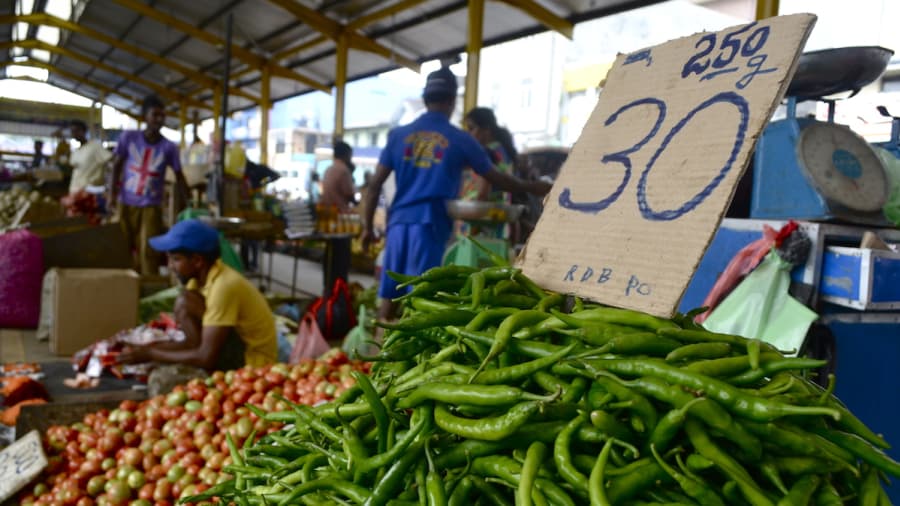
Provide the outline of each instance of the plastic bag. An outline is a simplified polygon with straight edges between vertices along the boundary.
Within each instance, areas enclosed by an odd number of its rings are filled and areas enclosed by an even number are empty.
[[[319,357],[330,349],[329,344],[324,338],[314,315],[312,312],[307,312],[299,323],[297,338],[292,349],[289,364],[297,364],[303,359],[314,359]]]
[[[360,304],[357,319],[357,326],[350,331],[345,338],[341,347],[343,351],[351,357],[367,356],[374,355],[377,351],[376,347],[371,343],[372,337],[365,327],[366,315],[366,307]]]
[[[795,222],[791,221],[778,231],[776,231],[767,225],[763,225],[763,237],[749,244],[740,250],[732,259],[718,278],[701,306],[709,309],[705,312],[698,315],[694,320],[698,323],[703,323],[709,316],[712,310],[752,271],[762,262],[773,246],[778,246],[783,239],[791,234],[798,226]]]
[[[310,305],[308,312],[315,315],[323,337],[327,340],[334,342],[342,340],[346,335],[356,324],[356,320],[353,308],[348,285],[343,278],[337,278],[330,292],[324,296],[317,299]]]
[[[900,160],[889,151],[879,147],[874,147],[885,168],[888,177],[889,193],[887,200],[883,208],[884,216],[895,225],[900,226]]]
[[[709,331],[731,334],[760,339],[782,350],[797,352],[802,345],[810,325],[818,318],[817,314],[789,295],[791,264],[781,259],[774,249],[765,258],[762,263],[731,292],[708,317],[703,325]]]

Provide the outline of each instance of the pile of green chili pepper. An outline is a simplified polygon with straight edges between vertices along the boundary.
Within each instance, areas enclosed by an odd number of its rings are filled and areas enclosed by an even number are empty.
[[[760,341],[708,332],[692,323],[691,314],[668,320],[632,311],[603,307],[542,290],[517,269],[502,265],[479,270],[456,266],[435,268],[416,278],[399,278],[412,287],[401,320],[380,324],[387,330],[370,377],[357,374],[357,385],[332,402],[311,408],[295,404],[290,411],[269,413],[252,408],[265,419],[293,424],[243,449],[232,447],[232,463],[224,469],[234,477],[187,501],[202,502],[215,498],[241,505],[338,504],[391,505],[637,505],[666,504],[782,506],[787,505],[890,504],[881,484],[889,475],[900,476],[900,465],[882,452],[887,443],[858,420],[832,395],[833,377],[825,390],[807,378],[824,362],[789,356]]]

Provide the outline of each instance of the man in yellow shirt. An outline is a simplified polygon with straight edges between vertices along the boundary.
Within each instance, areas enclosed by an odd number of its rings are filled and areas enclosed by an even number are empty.
[[[186,220],[176,224],[166,234],[149,239],[150,247],[168,253],[168,265],[185,287],[175,306],[175,316],[186,337],[184,342],[126,349],[119,357],[119,362],[128,363],[150,361],[181,364],[204,368],[209,371],[234,369],[246,365],[257,366],[275,362],[277,358],[277,342],[274,318],[263,295],[242,275],[222,262],[219,256],[219,238],[216,230],[198,220]]]

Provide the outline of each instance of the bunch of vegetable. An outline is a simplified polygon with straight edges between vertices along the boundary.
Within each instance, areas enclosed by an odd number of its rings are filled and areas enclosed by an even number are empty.
[[[413,285],[402,320],[382,326],[389,329],[370,378],[357,374],[357,384],[334,401],[315,407],[292,404],[289,410],[267,413],[253,409],[263,420],[294,424],[243,449],[231,448],[232,463],[223,468],[235,477],[186,500],[191,502],[220,501],[254,505],[323,504],[407,505],[518,504],[524,505],[625,504],[776,505],[889,504],[880,482],[883,473],[900,476],[900,465],[878,450],[888,445],[843,407],[831,393],[805,378],[808,372],[824,365],[822,361],[788,357],[763,342],[708,332],[692,324],[690,316],[667,320],[636,312],[593,305],[542,290],[517,270],[503,265],[478,271],[454,266],[437,268],[404,282]]]
[[[21,209],[30,202],[44,202],[50,204],[57,204],[51,197],[43,197],[36,191],[28,191],[17,188],[12,188],[5,191],[0,191],[0,230],[10,226]]]
[[[179,497],[198,493],[226,478],[221,469],[231,462],[225,434],[238,444],[249,444],[262,435],[280,428],[281,424],[261,420],[254,411],[287,409],[287,401],[310,405],[332,398],[353,384],[352,371],[367,370],[368,364],[352,361],[340,351],[332,351],[320,360],[307,360],[293,366],[282,364],[263,367],[248,367],[234,371],[216,372],[205,380],[193,380],[169,394],[141,402],[123,401],[117,409],[88,414],[82,422],[67,426],[53,426],[47,430],[45,444],[50,466],[34,486],[20,497],[20,504],[99,505],[164,506],[174,504]]]

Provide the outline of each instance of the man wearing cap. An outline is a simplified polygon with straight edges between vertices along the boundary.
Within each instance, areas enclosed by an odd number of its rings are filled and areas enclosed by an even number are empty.
[[[454,224],[446,209],[446,201],[458,198],[463,168],[470,167],[495,187],[508,192],[526,192],[544,196],[550,189],[550,185],[543,182],[527,182],[494,169],[487,154],[475,139],[449,122],[456,105],[457,78],[448,68],[444,67],[428,75],[423,95],[427,111],[411,123],[392,130],[382,153],[365,202],[365,223],[363,242],[366,247],[374,240],[373,217],[383,184],[392,171],[396,177],[396,194],[389,209],[383,274],[379,286],[379,296],[382,300],[378,313],[380,320],[393,317],[395,306],[390,300],[405,293],[397,288],[397,283],[385,274],[389,271],[415,275],[440,264]]]
[[[230,370],[246,365],[258,366],[275,362],[277,358],[277,342],[274,318],[263,295],[242,275],[222,262],[219,256],[219,236],[216,230],[198,220],[186,220],[176,224],[166,234],[149,239],[150,247],[168,254],[168,266],[186,288],[175,303],[176,320],[186,336],[185,341],[161,346],[128,348],[119,356],[122,363],[149,362],[177,363],[212,370]]]

